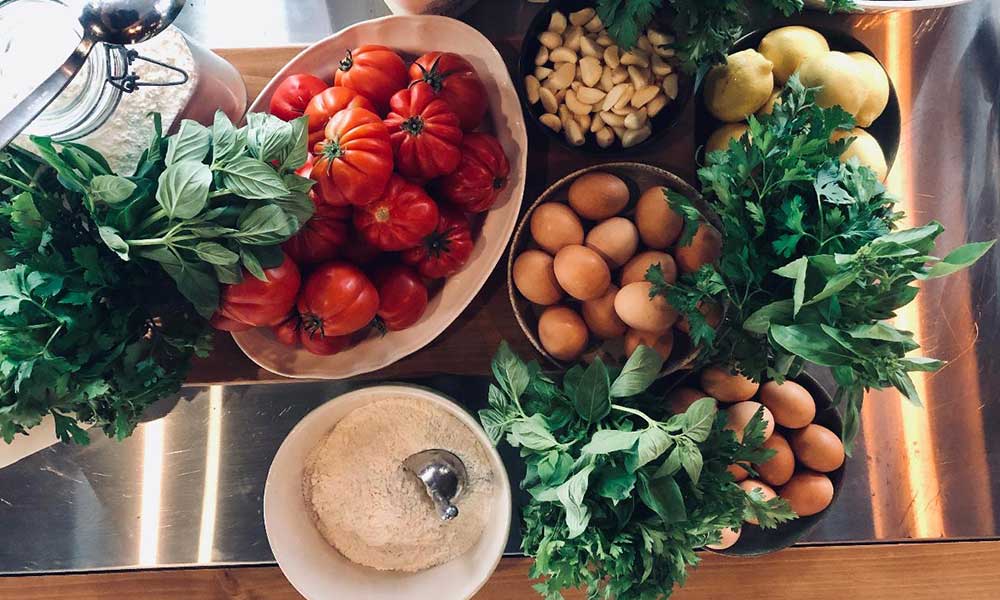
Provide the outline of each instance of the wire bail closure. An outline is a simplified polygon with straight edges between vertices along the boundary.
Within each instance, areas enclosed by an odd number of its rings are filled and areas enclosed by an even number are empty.
[[[121,45],[105,44],[105,50],[109,57],[112,51],[124,48],[127,65],[126,72],[120,76],[108,74],[107,83],[125,93],[131,93],[142,87],[164,87],[182,85],[190,79],[189,74],[181,68],[141,55],[135,49],[127,49]],[[179,78],[175,80],[163,81],[140,81],[140,76],[134,73],[131,67],[136,60],[147,62],[164,68],[178,74]]]

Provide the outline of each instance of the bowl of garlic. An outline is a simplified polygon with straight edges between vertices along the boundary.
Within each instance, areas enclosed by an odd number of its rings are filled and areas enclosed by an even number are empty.
[[[528,113],[549,136],[572,148],[594,154],[625,153],[638,150],[661,135],[677,121],[692,93],[694,80],[682,71],[673,49],[674,38],[662,24],[655,22],[641,33],[635,45],[629,49],[622,47],[608,32],[594,8],[594,2],[583,0],[556,0],[545,5],[531,22],[522,43],[517,83],[522,101]]]

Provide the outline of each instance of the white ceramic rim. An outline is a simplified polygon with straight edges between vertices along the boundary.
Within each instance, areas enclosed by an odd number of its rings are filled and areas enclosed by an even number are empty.
[[[387,23],[438,28],[444,32],[457,29],[474,39],[484,49],[480,59],[494,64],[499,73],[491,73],[498,91],[498,103],[510,107],[501,117],[491,112],[494,123],[503,123],[509,131],[511,142],[521,150],[517,156],[508,156],[511,168],[509,196],[498,207],[507,213],[499,236],[493,240],[478,239],[473,257],[466,269],[449,279],[431,301],[432,308],[436,298],[442,297],[450,284],[459,291],[450,301],[449,316],[440,320],[419,337],[396,346],[370,362],[361,348],[367,342],[332,357],[308,358],[310,362],[318,363],[324,358],[328,359],[328,363],[297,369],[289,367],[289,362],[275,362],[276,353],[306,352],[302,349],[282,348],[267,329],[256,329],[232,334],[239,348],[260,367],[284,377],[308,379],[343,379],[382,369],[420,350],[438,338],[468,307],[493,273],[503,256],[518,221],[526,181],[528,141],[521,104],[506,63],[493,44],[477,30],[459,20],[435,15],[392,15],[355,24],[311,45],[298,54],[275,75],[250,106],[251,111],[265,110],[275,89],[285,77],[299,70],[298,63],[306,55],[316,51],[317,46],[335,46],[341,37],[352,34],[359,35],[367,29],[377,29]],[[469,268],[476,259],[475,253],[482,245],[484,253],[474,275]],[[349,365],[329,366],[332,361],[341,362],[352,353],[363,359],[351,361]],[[433,317],[430,310],[415,327],[420,327],[422,322]],[[448,51],[447,42],[443,41],[441,50]],[[261,356],[262,347],[268,356]]]
[[[280,510],[273,505],[277,501],[272,476],[277,469],[291,469],[298,474],[294,479],[300,482],[304,463],[287,465],[282,463],[291,461],[292,445],[303,431],[317,425],[318,421],[326,419],[332,405],[342,400],[362,400],[366,396],[370,396],[369,402],[391,395],[402,395],[415,396],[433,403],[452,414],[471,430],[488,454],[495,477],[494,484],[495,493],[500,495],[499,504],[508,508],[502,515],[491,514],[487,529],[501,520],[503,534],[496,548],[496,556],[489,568],[486,576],[469,593],[464,600],[471,598],[487,583],[503,557],[512,519],[513,505],[509,478],[501,456],[479,423],[462,407],[446,396],[430,388],[410,384],[393,383],[366,386],[339,395],[316,407],[298,422],[287,435],[272,460],[263,491],[263,517],[266,535],[276,562],[291,584],[297,591],[309,600],[323,600],[309,594],[310,590],[301,588],[294,569],[288,570],[295,560],[294,552],[280,544],[275,545],[275,525],[269,517]],[[322,433],[309,443],[309,449],[336,425],[336,421],[322,428]]]
[[[971,0],[888,0],[884,1],[872,0],[855,0],[858,9],[862,11],[899,10],[917,10],[949,7],[968,3]],[[817,8],[824,6],[824,0],[811,0],[807,3]]]

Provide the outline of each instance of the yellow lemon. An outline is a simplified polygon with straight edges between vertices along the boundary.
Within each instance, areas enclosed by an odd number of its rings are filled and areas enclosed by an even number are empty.
[[[881,64],[874,57],[862,52],[854,52],[847,54],[858,64],[864,85],[867,90],[867,95],[856,117],[857,125],[861,127],[869,127],[884,111],[889,101],[890,85],[888,76]]]
[[[705,102],[710,113],[721,121],[733,123],[743,120],[762,106],[770,96],[774,88],[774,81],[771,62],[755,50],[748,49],[728,56],[725,64],[719,65],[710,70],[705,79]]]
[[[776,29],[768,33],[762,40],[757,50],[774,64],[774,80],[783,85],[788,79],[799,67],[804,60],[810,57],[826,53],[830,51],[827,40],[818,31],[802,26],[789,26]]]
[[[850,137],[856,138],[842,154],[840,158],[842,162],[847,162],[852,158],[857,158],[860,164],[868,167],[875,172],[880,181],[884,181],[888,173],[887,162],[883,151],[878,141],[865,130],[858,128],[849,131],[839,130],[830,137],[833,142]]]
[[[867,97],[868,91],[865,85],[859,62],[842,52],[833,51],[808,58],[800,65],[799,74],[802,84],[808,87],[822,87],[816,97],[816,103],[820,106],[826,108],[838,105],[856,118]]]

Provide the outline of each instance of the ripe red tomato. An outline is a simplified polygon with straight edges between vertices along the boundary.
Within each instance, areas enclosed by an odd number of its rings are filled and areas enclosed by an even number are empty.
[[[417,59],[409,68],[410,81],[422,81],[430,85],[441,98],[448,102],[459,118],[463,130],[472,131],[482,122],[488,107],[488,101],[486,89],[471,63],[457,53],[428,52]]]
[[[325,130],[325,139],[314,146],[314,164],[310,177],[318,182],[319,194],[326,202],[339,206],[368,204],[381,196],[392,173],[393,167],[392,147],[386,126],[376,114],[363,108],[349,108],[339,112],[330,119]]]
[[[349,335],[367,326],[376,315],[379,299],[377,289],[362,271],[349,263],[341,261],[332,261],[319,267],[307,277],[298,300],[298,310],[302,319],[302,330],[311,334],[332,337]]]
[[[298,313],[294,312],[280,323],[272,327],[272,331],[278,341],[285,345],[293,347],[297,346],[299,339],[300,319]]]
[[[327,89],[328,84],[321,79],[311,74],[295,74],[284,79],[275,91],[270,101],[269,108],[270,113],[285,121],[290,121],[303,115],[311,101],[315,96]]]
[[[409,88],[397,92],[390,101],[391,110],[385,121],[392,141],[396,169],[401,175],[422,179],[431,179],[453,172],[458,165],[461,157],[459,149],[463,136],[458,117],[447,102],[437,97],[431,87],[427,83],[417,82]]]
[[[369,100],[352,89],[338,86],[332,86],[325,89],[312,98],[305,109],[305,113],[309,119],[308,127],[309,135],[309,148],[313,147],[317,143],[323,140],[326,126],[331,118],[340,111],[349,108],[363,108],[370,111],[375,112],[375,107]]]
[[[372,203],[355,209],[353,221],[355,228],[370,244],[384,251],[399,251],[417,246],[423,238],[433,232],[438,221],[439,215],[437,206],[421,187],[407,181],[397,175],[393,175],[381,198]]]
[[[438,183],[437,188],[442,198],[468,212],[483,212],[489,210],[495,202],[499,193],[506,185],[510,170],[509,163],[500,144],[495,137],[484,133],[468,133],[463,140],[461,151],[461,160],[456,170],[442,178]]]
[[[238,284],[224,286],[221,293],[219,313],[222,317],[253,326],[273,326],[283,321],[294,305],[301,282],[300,272],[296,264],[286,255],[280,266],[263,271],[267,281],[261,281],[245,270],[243,272],[243,281]]]
[[[353,50],[348,50],[344,59],[340,61],[334,80],[335,85],[351,88],[372,101],[383,114],[388,106],[389,100],[395,92],[407,86],[408,80],[406,65],[400,55],[388,47],[372,44],[365,44]]]
[[[318,200],[314,194],[309,194],[316,210],[313,215],[294,236],[282,244],[282,248],[297,264],[314,264],[337,258],[348,242],[350,233],[349,226],[351,211],[349,207],[333,206]]]
[[[402,255],[402,260],[407,264],[414,265],[422,276],[433,279],[451,276],[461,270],[471,256],[474,246],[469,224],[465,215],[453,209],[442,207],[438,224],[434,232],[424,238],[422,244],[406,251]]]
[[[234,320],[224,316],[217,311],[212,317],[209,322],[212,327],[218,330],[232,332],[238,332],[250,330],[254,326]]]
[[[378,270],[373,278],[379,293],[380,303],[377,314],[386,330],[395,331],[406,329],[416,323],[425,312],[428,302],[428,290],[419,275],[413,268],[403,265],[391,265]]]

